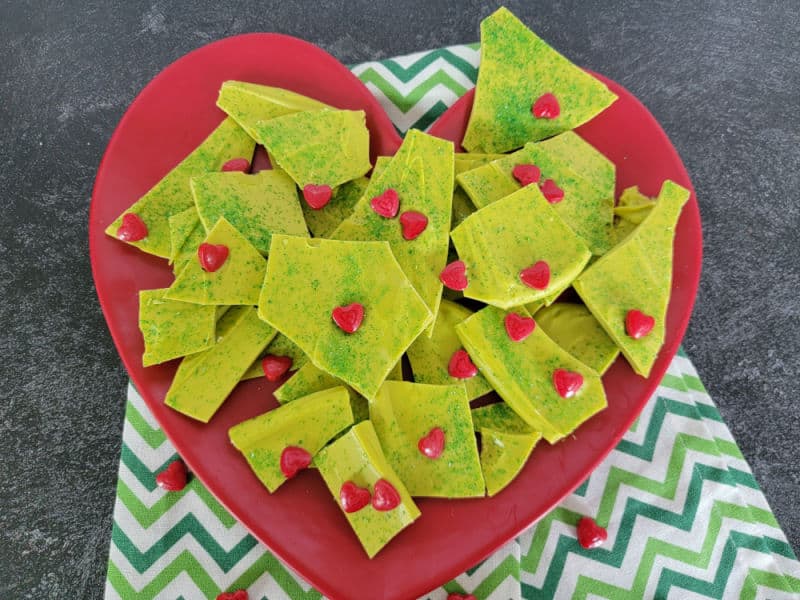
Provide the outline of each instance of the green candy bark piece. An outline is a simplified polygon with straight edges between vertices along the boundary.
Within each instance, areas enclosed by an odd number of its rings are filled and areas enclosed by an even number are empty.
[[[259,301],[259,316],[295,342],[317,367],[342,380],[369,399],[373,399],[381,384],[397,363],[410,344],[431,322],[432,316],[396,261],[387,242],[347,242],[317,238],[308,239],[275,234],[273,238],[266,276]],[[363,322],[355,333],[349,334],[340,329],[331,318],[333,309],[359,302],[364,308]]]
[[[442,300],[431,337],[419,336],[409,348],[406,353],[410,361],[415,382],[419,383],[439,385],[460,385],[464,387],[468,401],[490,392],[492,388],[480,373],[470,379],[460,379],[449,376],[448,367],[451,356],[463,346],[454,329],[455,325],[473,314],[469,309],[448,300]]]
[[[274,161],[302,188],[307,184],[327,185],[333,188],[364,175],[371,167],[369,156],[369,133],[366,127],[364,111],[326,110],[300,112],[257,123],[257,140],[265,145]]]
[[[305,202],[301,202],[303,212],[308,228],[315,237],[328,237],[345,219],[349,217],[358,201],[363,195],[370,181],[365,177],[359,177],[336,188],[333,192],[330,200],[322,209],[313,209]]]
[[[284,335],[278,333],[269,344],[261,356],[258,357],[248,369],[242,377],[242,380],[247,380],[264,376],[262,365],[262,360],[266,355],[283,356],[287,356],[292,359],[292,365],[290,370],[294,371],[298,370],[308,363],[308,358],[299,347]]]
[[[278,333],[269,345],[267,346],[265,354],[272,354],[278,356],[289,356],[292,360],[292,369],[295,370],[302,368],[308,361],[307,355],[290,339],[282,334]]]
[[[501,491],[514,479],[524,466],[537,443],[541,438],[541,434],[537,432],[532,434],[518,433],[513,433],[485,428],[480,429],[482,443],[480,461],[488,496],[492,497]]]
[[[527,142],[543,139],[574,128],[590,119],[608,107],[617,97],[601,82],[578,67],[543,41],[505,8],[501,8],[481,22],[481,59],[473,107],[462,144],[467,149],[474,152],[506,152],[518,148]],[[561,113],[555,118],[537,118],[532,113],[532,105],[545,93],[555,94]]]
[[[370,180],[378,180],[385,170],[389,165],[393,157],[387,156],[378,156],[370,177]]]
[[[405,382],[386,381],[374,401],[370,403],[370,417],[387,460],[398,474],[412,496],[456,498],[484,496],[484,485],[468,401],[462,385],[437,386]],[[444,450],[438,458],[432,459],[423,454],[418,447],[418,442],[436,427],[442,429],[445,437]]]
[[[294,182],[281,170],[265,170],[253,175],[236,172],[211,173],[191,179],[191,187],[200,220],[205,230],[209,231],[223,217],[238,231],[264,256],[268,253],[272,233],[282,233],[299,236],[309,236]]]
[[[219,269],[213,272],[208,272],[203,269],[197,257],[186,265],[167,292],[166,298],[200,304],[223,305],[254,305],[258,303],[258,299],[266,268],[266,261],[251,243],[223,217],[218,221],[205,240],[206,243],[226,246],[229,251],[228,257]]]
[[[505,155],[501,154],[466,153],[465,153],[458,153],[455,155],[454,168],[454,173],[456,177],[461,173],[475,168],[501,158]]]
[[[508,308],[547,298],[564,289],[577,277],[590,257],[590,252],[583,242],[562,220],[536,186],[528,186],[477,211],[450,233],[459,257],[466,263],[468,284],[463,292],[464,296],[503,308]],[[520,272],[540,261],[548,262],[551,274],[549,285],[544,289],[529,287],[520,280]]]
[[[275,335],[275,330],[259,319],[255,309],[251,307],[232,307],[225,313],[217,324],[216,335],[216,344],[207,350],[186,357],[180,364],[165,398],[166,405],[198,421],[208,422],[240,380],[242,375]]]
[[[648,376],[664,341],[666,313],[671,289],[674,233],[679,216],[690,195],[688,190],[671,181],[665,181],[654,206],[644,221],[622,242],[580,275],[573,285],[583,301],[611,338],[618,345],[635,372],[644,377]],[[627,335],[625,322],[629,310],[638,310],[655,319],[655,326],[650,333],[638,340]]]
[[[143,196],[107,227],[105,233],[115,238],[123,216],[128,213],[135,213],[143,220],[147,228],[147,236],[138,242],[127,242],[145,252],[169,259],[171,251],[169,218],[192,207],[193,201],[190,186],[190,178],[211,171],[218,171],[228,160],[241,157],[249,159],[253,156],[255,144],[245,131],[239,127],[233,119],[226,118],[200,145],[170,171]]]
[[[518,434],[531,434],[536,431],[525,421],[506,403],[502,401],[496,403],[483,406],[472,410],[473,427],[475,431],[486,429]]]
[[[614,199],[616,180],[616,166],[600,152],[579,135],[572,131],[567,131],[554,137],[539,142],[538,146],[570,167],[584,178],[591,182],[604,193],[607,198]]]
[[[309,395],[234,426],[229,431],[230,442],[242,453],[255,474],[269,491],[273,492],[287,480],[280,467],[282,451],[288,447],[298,447],[304,449],[313,457],[334,437],[353,423],[353,418],[348,391],[342,387],[336,387]]]
[[[179,256],[182,249],[199,223],[199,217],[195,207],[191,207],[186,210],[169,217],[170,241],[170,252],[168,258],[170,264],[173,264]]]
[[[606,398],[600,376],[556,344],[538,327],[526,338],[519,342],[512,341],[505,329],[504,320],[507,313],[490,305],[456,326],[456,331],[472,360],[506,403],[536,431],[541,431],[545,439],[552,443],[569,434],[581,424],[606,406]],[[569,399],[562,398],[554,388],[553,375],[557,368],[581,374],[584,381],[579,390]]]
[[[634,186],[625,189],[620,196],[617,206],[614,209],[614,232],[617,243],[622,242],[649,214],[652,208],[655,204],[655,200],[639,192],[638,187]]]
[[[442,291],[439,275],[446,264],[452,205],[453,167],[453,146],[451,142],[439,139],[416,130],[410,130],[398,151],[377,179],[373,176],[365,193],[348,218],[331,234],[332,238],[342,240],[384,240],[390,243],[392,252],[405,273],[433,315],[437,313]],[[416,239],[409,241],[403,238],[402,229],[397,219],[387,219],[375,212],[370,204],[372,198],[381,194],[388,189],[395,189],[400,199],[399,214],[410,210],[422,212],[428,219],[428,226]]]
[[[585,305],[561,302],[541,309],[534,314],[535,321],[551,339],[580,361],[602,375],[611,365],[619,354],[619,349]]]
[[[296,112],[318,110],[331,107],[318,101],[282,88],[271,87],[252,83],[231,80],[223,83],[220,89],[216,104],[239,124],[253,139],[257,139],[257,123]]]
[[[170,254],[170,262],[172,266],[173,273],[176,277],[190,261],[197,261],[197,249],[206,237],[206,233],[201,224],[195,206],[188,209],[169,218],[170,240],[171,247]]]
[[[168,289],[140,290],[139,297],[139,328],[143,336],[145,348],[143,356],[143,367],[165,362],[172,359],[202,351],[212,346],[215,342],[215,307],[168,300],[164,296]]]
[[[348,481],[373,493],[375,484],[381,479],[388,481],[400,495],[401,503],[390,511],[378,511],[370,504],[357,511],[344,514],[370,559],[393,538],[420,516],[420,512],[403,483],[386,460],[371,422],[365,421],[354,426],[344,435],[318,453],[314,462],[339,507],[342,485]]]
[[[275,390],[274,394],[279,403],[286,403],[311,393],[337,386],[344,386],[352,390],[354,397],[358,394],[343,381],[318,368],[314,364],[309,362],[300,369],[287,381]],[[402,380],[402,373],[395,366],[387,377],[388,380]]]
[[[452,203],[451,224],[451,228],[454,228],[461,224],[464,220],[476,211],[476,208],[465,192],[458,186],[453,192]]]
[[[457,180],[478,208],[482,208],[507,196],[522,187],[512,176],[513,167],[520,164],[533,164],[541,169],[540,184],[550,178],[564,191],[564,198],[551,206],[574,232],[583,239],[593,254],[602,255],[612,246],[612,229],[614,200],[613,187],[609,190],[606,183],[601,179],[599,184],[588,178],[595,172],[591,169],[585,174],[575,169],[584,163],[579,162],[574,165],[557,154],[547,149],[544,143],[527,145],[515,153],[459,175]]]
[[[316,392],[338,386],[345,386],[342,380],[329,374],[318,368],[312,363],[308,362],[301,368],[289,379],[274,392],[275,398],[282,404],[290,402],[307,395]]]

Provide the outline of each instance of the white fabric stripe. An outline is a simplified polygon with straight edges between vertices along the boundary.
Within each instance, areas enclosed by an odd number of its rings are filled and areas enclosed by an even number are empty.
[[[160,516],[153,524],[146,528],[143,528],[121,500],[117,499],[114,510],[118,513],[117,525],[132,541],[139,551],[145,552],[154,544],[160,541],[163,535],[188,515],[193,514],[197,520],[226,552],[230,550],[243,539],[248,536],[248,532],[239,522],[235,522],[229,530],[206,505],[192,492],[183,496],[175,505]]]
[[[133,384],[129,382],[127,392],[128,401],[132,403],[151,428],[156,429],[160,429],[160,426],[151,412],[147,407],[143,399],[134,388]]]
[[[457,84],[467,90],[471,89],[475,85],[467,75],[444,59],[438,58],[413,77],[408,82],[404,82],[400,79],[385,66],[379,63],[366,65],[359,69],[357,75],[362,76],[367,71],[371,69],[401,96],[405,98],[414,92],[420,86],[426,84],[429,80],[440,72],[444,73]],[[430,90],[421,98],[422,100],[433,94]]]
[[[264,553],[263,546],[256,544],[228,573],[224,573],[214,560],[192,536],[185,536],[161,556],[143,573],[138,572],[113,542],[110,547],[109,558],[125,576],[132,588],[138,592],[142,590],[184,552],[190,553],[201,564],[208,575],[217,585],[224,589],[232,584],[236,579],[256,562]]]

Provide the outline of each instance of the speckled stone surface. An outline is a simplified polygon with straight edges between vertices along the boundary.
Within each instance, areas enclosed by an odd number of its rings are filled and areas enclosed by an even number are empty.
[[[498,5],[473,0],[332,2],[263,1],[239,2],[74,2],[33,0],[0,4],[0,185],[3,206],[0,221],[0,475],[0,595],[4,598],[102,598],[123,417],[126,377],[97,303],[88,259],[87,216],[92,184],[104,147],[126,107],[153,76],[179,56],[210,41],[246,31],[276,31],[307,38],[348,64],[478,39],[478,21]],[[795,382],[800,372],[800,270],[796,256],[800,248],[800,55],[797,44],[800,16],[793,1],[577,2],[507,2],[508,6],[550,43],[577,62],[621,82],[650,108],[676,145],[696,186],[704,225],[705,255],[700,294],[684,345],[744,452],[796,551],[800,548],[800,445],[796,441],[800,418]]]

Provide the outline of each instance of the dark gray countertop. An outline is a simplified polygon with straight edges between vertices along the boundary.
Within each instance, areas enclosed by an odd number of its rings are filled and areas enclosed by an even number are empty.
[[[264,2],[115,2],[32,1],[0,4],[0,187],[3,207],[0,216],[0,356],[0,595],[6,598],[98,598],[102,596],[123,418],[126,377],[96,301],[88,259],[87,214],[92,184],[101,155],[118,119],[142,87],[165,66],[191,49],[223,37],[250,31],[278,31],[314,41],[347,64],[478,39],[478,22],[498,5],[474,1]],[[621,82],[645,103],[661,123],[681,155],[695,185],[704,224],[705,258],[699,296],[684,345],[749,461],[795,551],[800,550],[800,444],[800,404],[793,389],[800,371],[800,271],[796,263],[800,242],[800,49],[800,15],[794,2],[591,2],[507,2],[509,7],[553,45],[575,61]]]

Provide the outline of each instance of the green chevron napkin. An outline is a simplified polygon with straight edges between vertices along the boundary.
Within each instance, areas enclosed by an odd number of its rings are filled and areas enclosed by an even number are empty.
[[[479,600],[590,598],[629,599],[800,598],[800,566],[738,447],[686,355],[680,352],[634,425],[607,458],[577,490],[527,532],[451,582],[425,596],[429,600],[444,600],[449,592],[473,593]],[[250,599],[318,599],[321,595],[257,542],[194,477],[183,492],[167,493],[156,486],[155,477],[177,455],[134,387],[129,385],[105,598],[110,599],[207,599],[227,590],[248,589]],[[380,101],[401,133],[412,127],[426,128],[476,81],[479,57],[477,45],[451,47],[352,67]],[[608,540],[602,547],[587,551],[576,542],[575,525],[586,514],[608,528]]]

